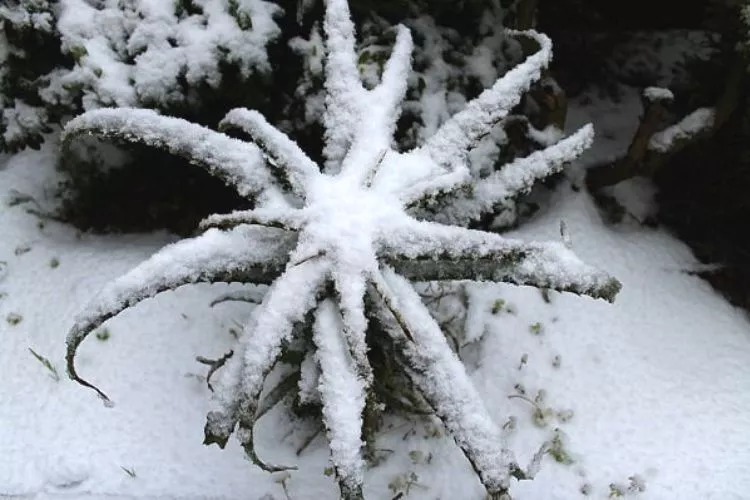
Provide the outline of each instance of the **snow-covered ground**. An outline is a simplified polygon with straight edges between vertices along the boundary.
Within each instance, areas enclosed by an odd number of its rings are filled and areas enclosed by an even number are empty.
[[[528,239],[558,239],[560,219],[565,221],[577,252],[585,262],[604,268],[622,281],[623,289],[614,305],[566,294],[551,293],[548,302],[537,289],[483,283],[472,288],[471,327],[485,333],[481,341],[465,350],[466,363],[489,409],[499,425],[516,416],[516,429],[510,439],[522,463],[559,427],[561,464],[548,455],[536,480],[514,485],[514,498],[521,500],[609,498],[618,494],[641,499],[750,499],[750,326],[745,313],[730,306],[700,279],[687,273],[698,265],[688,248],[664,232],[639,225],[629,219],[615,228],[605,225],[587,193],[574,191],[566,181],[553,193],[548,207],[513,235]],[[250,312],[248,304],[223,304],[211,309],[210,300],[227,291],[227,286],[190,286],[143,303],[106,324],[107,334],[84,342],[79,359],[80,370],[115,399],[116,407],[106,409],[92,393],[69,381],[64,374],[64,338],[76,312],[109,280],[119,275],[174,238],[166,234],[115,236],[79,235],[74,229],[25,213],[25,205],[7,206],[17,191],[44,200],[55,179],[52,141],[39,152],[29,151],[0,159],[0,492],[0,498],[97,498],[118,499],[143,498],[311,499],[336,498],[336,484],[326,473],[329,452],[323,438],[317,438],[298,458],[299,435],[279,408],[258,424],[258,449],[271,462],[298,464],[299,470],[272,476],[252,466],[233,439],[225,450],[201,445],[210,396],[203,379],[205,369],[194,356],[219,357],[230,347],[236,322],[242,322]],[[433,423],[410,424],[396,420],[378,444],[386,460],[367,472],[366,492],[371,499],[392,498],[403,491],[405,499],[482,499],[483,490],[460,451]],[[619,106],[600,103],[572,110],[571,127],[593,120],[599,134],[595,145],[582,162],[594,162],[618,153],[638,122],[635,92]],[[637,218],[649,211],[648,184],[635,181],[618,186],[618,194]],[[29,347],[52,363],[60,379],[31,354]],[[568,175],[574,181],[582,177],[579,164]]]

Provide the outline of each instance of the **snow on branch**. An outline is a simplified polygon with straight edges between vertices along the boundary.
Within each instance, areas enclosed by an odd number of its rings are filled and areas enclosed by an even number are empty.
[[[337,171],[353,140],[360,118],[360,100],[365,91],[360,79],[355,48],[355,28],[350,16],[347,0],[326,0],[324,27],[327,55],[325,65],[326,78],[325,82],[326,96],[326,107],[324,117],[326,132],[324,154],[327,160],[326,168],[331,174]]]
[[[256,146],[229,137],[223,134],[178,118],[162,116],[152,110],[129,108],[106,108],[87,112],[68,122],[62,134],[63,156],[70,150],[72,140],[79,136],[90,135],[105,139],[112,139],[142,144],[166,150],[208,170],[212,174],[235,187],[242,196],[263,198],[272,201],[285,203],[266,168],[262,153]]]
[[[670,89],[666,88],[652,86],[644,89],[642,96],[648,101],[661,101],[670,102],[674,100],[674,95]]]
[[[381,109],[387,122],[380,125],[382,129],[381,133],[386,134],[386,146],[388,146],[395,131],[397,122],[401,113],[401,105],[407,90],[407,84],[411,69],[411,59],[413,48],[413,42],[409,29],[402,25],[397,25],[396,41],[391,54],[384,67],[380,83],[375,88],[368,97],[374,105]]]
[[[267,153],[269,157],[285,170],[293,190],[297,195],[303,197],[313,178],[321,174],[316,163],[308,157],[300,147],[285,134],[269,123],[262,114],[256,111],[242,108],[235,108],[227,113],[225,117],[219,124],[220,130],[227,131],[234,127],[238,128],[249,135],[252,140]]]
[[[372,158],[384,155],[392,149],[393,136],[401,111],[401,105],[407,89],[407,83],[411,68],[411,53],[414,45],[409,31],[405,26],[398,25],[396,41],[391,54],[384,67],[381,81],[372,91],[364,91],[359,95],[357,108],[358,118],[350,146],[345,155],[341,169],[344,174],[353,176],[361,183],[371,182],[375,172],[380,166],[380,162],[372,165]]]
[[[562,170],[565,165],[574,160],[590,147],[594,139],[594,130],[591,124],[582,127],[572,135],[547,148],[535,151],[526,157],[518,158],[488,176],[475,182],[470,193],[456,192],[441,211],[433,216],[436,221],[454,224],[465,225],[496,209],[505,202],[531,189],[536,182]]]
[[[215,385],[214,395],[219,409],[209,412],[205,429],[205,444],[217,444],[223,449],[235,427],[239,423],[238,437],[244,449],[253,462],[267,470],[278,469],[261,462],[254,448],[253,432],[259,400],[265,378],[272,368],[281,353],[282,344],[292,339],[295,324],[302,322],[307,314],[315,305],[328,273],[328,264],[318,258],[290,267],[271,286],[260,305],[253,312],[253,316],[243,331],[238,351],[231,361],[233,362]]]
[[[711,129],[714,125],[716,110],[713,108],[699,108],[694,111],[683,118],[680,122],[652,135],[648,144],[648,148],[659,153],[668,153],[674,150],[679,143],[688,141],[700,134]]]
[[[506,282],[575,293],[603,299],[612,302],[621,287],[620,282],[607,274],[584,263],[562,242],[528,243],[502,237],[494,233],[475,231],[427,222],[420,222],[394,229],[383,241],[384,260],[405,277],[422,281],[468,279],[478,281]]]
[[[532,84],[540,78],[542,70],[547,67],[552,57],[552,42],[548,37],[533,30],[523,31],[515,31],[509,30],[510,34],[530,37],[541,46],[538,52],[530,56],[526,60],[509,71],[490,88],[486,90],[468,104],[465,109],[457,113],[441,126],[435,134],[427,140],[423,147],[436,163],[446,168],[454,169],[465,161],[464,155],[501,120],[507,116],[511,109],[519,103],[523,94],[529,90]]]
[[[74,362],[77,349],[87,336],[107,320],[124,310],[160,293],[187,284],[201,282],[239,282],[270,283],[280,275],[295,240],[294,235],[271,229],[252,227],[246,227],[230,233],[211,230],[195,238],[180,241],[165,247],[135,268],[104,288],[76,318],[67,338],[67,368],[72,379],[95,390],[107,402],[108,397],[98,389],[78,376]]]
[[[202,220],[199,224],[199,229],[205,230],[211,228],[230,229],[242,224],[263,226],[289,230],[299,230],[303,224],[303,214],[301,210],[295,209],[279,210],[278,207],[264,207],[253,210],[240,210],[234,211],[228,214],[213,214]]]
[[[376,288],[381,300],[389,302],[389,306],[382,305],[379,316],[389,332],[394,338],[404,357],[403,367],[420,390],[423,396],[452,435],[474,468],[490,495],[508,492],[510,473],[514,466],[512,454],[504,442],[503,435],[488,413],[461,362],[450,348],[444,335],[436,321],[422,303],[419,296],[408,281],[391,270],[384,269]],[[406,327],[408,331],[398,332]]]
[[[320,379],[319,388],[323,402],[323,418],[330,444],[331,456],[341,488],[341,498],[363,498],[362,489],[365,465],[361,450],[364,444],[362,438],[363,412],[365,408],[366,393],[365,383],[357,374],[357,370],[344,340],[345,328],[341,314],[334,302],[329,299],[322,302],[317,311],[313,332],[313,339],[318,351],[318,360],[320,367]]]
[[[354,361],[358,376],[369,387],[373,380],[372,368],[367,357],[366,331],[368,323],[365,313],[364,297],[366,292],[367,282],[362,272],[348,272],[334,271],[333,275],[335,288],[338,295],[342,319],[342,331],[351,355]]]

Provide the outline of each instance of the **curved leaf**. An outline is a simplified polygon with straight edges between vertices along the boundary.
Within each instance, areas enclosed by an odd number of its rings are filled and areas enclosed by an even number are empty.
[[[78,376],[75,366],[75,358],[78,347],[89,334],[107,320],[142,301],[163,292],[187,284],[201,282],[251,282],[268,284],[281,274],[289,252],[294,246],[296,235],[279,230],[246,226],[242,226],[226,232],[213,229],[197,237],[170,244],[130,271],[105,287],[87,307],[78,315],[67,337],[67,367],[69,376],[79,383],[95,390],[105,401],[109,401],[105,394],[88,382]]]
[[[111,139],[134,143],[139,143],[167,151],[205,169],[236,189],[244,197],[258,197],[265,201],[284,202],[281,193],[266,168],[262,152],[257,146],[234,139],[224,134],[182,119],[160,115],[153,110],[130,108],[103,108],[83,113],[67,123],[61,137],[64,157],[69,151],[74,138],[84,135],[90,135],[105,139]]]

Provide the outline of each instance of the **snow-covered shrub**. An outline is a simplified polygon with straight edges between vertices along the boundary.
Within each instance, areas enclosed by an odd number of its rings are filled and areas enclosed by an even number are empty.
[[[324,86],[325,163],[319,166],[291,139],[254,110],[232,109],[220,124],[221,130],[240,129],[254,141],[244,142],[184,120],[134,108],[102,109],[85,113],[66,125],[62,146],[67,149],[76,137],[87,135],[146,144],[183,157],[220,178],[254,203],[254,209],[207,217],[200,226],[206,232],[167,247],[105,288],[77,318],[68,336],[68,375],[94,390],[109,403],[108,396],[76,373],[76,351],[83,340],[106,320],[160,292],[197,282],[243,282],[258,305],[231,355],[224,359],[213,386],[217,409],[208,414],[204,441],[223,447],[234,432],[253,462],[268,471],[284,469],[261,461],[252,441],[255,420],[293,389],[298,389],[297,402],[318,408],[329,439],[333,462],[344,499],[361,498],[365,463],[363,451],[389,401],[382,384],[383,360],[410,385],[422,404],[440,418],[493,498],[508,498],[512,478],[533,478],[545,449],[543,445],[527,469],[521,469],[505,445],[501,429],[485,409],[464,368],[410,281],[494,280],[571,292],[612,301],[621,286],[617,280],[581,262],[564,242],[525,243],[465,226],[576,157],[592,140],[592,127],[585,126],[571,136],[480,178],[469,166],[467,155],[496,124],[504,122],[551,58],[551,40],[533,31],[513,33],[536,41],[539,49],[440,126],[418,147],[402,153],[394,149],[393,138],[411,71],[412,38],[409,29],[400,25],[377,85],[363,86],[356,55],[354,26],[345,0],[327,0],[323,30],[325,34]],[[285,380],[260,401],[267,375],[275,367],[286,372]]]
[[[50,123],[57,119],[63,109],[44,98],[49,96],[51,82],[59,75],[55,69],[65,61],[59,49],[59,41],[56,35],[53,2],[46,0],[9,0],[0,5],[0,151],[15,151],[27,146],[38,147],[43,139],[43,134],[50,131]]]
[[[280,34],[274,19],[280,12],[278,5],[262,0],[105,0],[94,3],[83,0],[60,0],[60,15],[58,25],[64,51],[75,58],[75,66],[62,80],[64,86],[80,94],[84,109],[117,106],[169,108],[199,105],[197,93],[201,86],[216,89],[222,84],[222,66],[233,66],[246,81],[255,73],[266,73],[270,71],[266,45]]]
[[[29,145],[37,146],[46,132],[65,115],[102,107],[123,106],[156,108],[169,113],[200,120],[213,119],[213,107],[227,94],[238,104],[255,106],[264,101],[270,67],[266,46],[281,35],[275,19],[283,12],[276,4],[262,0],[11,0],[0,7],[0,140],[0,149],[15,150]],[[243,94],[233,91],[242,86]]]

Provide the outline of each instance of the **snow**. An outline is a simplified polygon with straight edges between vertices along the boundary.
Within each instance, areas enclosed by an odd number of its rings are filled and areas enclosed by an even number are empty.
[[[667,153],[680,142],[688,140],[697,135],[713,127],[714,120],[716,112],[715,108],[699,108],[686,116],[676,124],[654,134],[651,138],[648,145],[649,149],[662,153]]]
[[[652,101],[670,101],[674,100],[674,95],[669,89],[660,87],[648,87],[643,90],[643,95],[647,100]]]
[[[509,111],[551,58],[549,39],[533,33],[542,48],[446,123],[418,150],[403,154],[390,149],[390,137],[405,87],[410,39],[402,28],[379,87],[367,92],[361,85],[354,58],[353,31],[344,0],[329,0],[325,27],[328,37],[328,172],[338,176],[322,176],[299,148],[257,114],[238,110],[224,123],[249,130],[272,159],[292,170],[294,190],[306,201],[304,208],[293,208],[264,169],[260,149],[197,126],[142,110],[98,110],[73,120],[62,137],[64,145],[77,134],[97,132],[202,156],[202,165],[229,180],[244,196],[267,195],[257,210],[207,219],[207,225],[258,220],[296,224],[299,239],[277,229],[240,225],[169,245],[147,258],[167,237],[78,237],[68,226],[37,220],[20,206],[5,207],[0,223],[0,314],[5,341],[0,360],[12,374],[0,388],[0,441],[9,445],[0,458],[0,496],[103,498],[108,497],[329,498],[337,493],[323,473],[330,455],[346,495],[356,496],[363,485],[369,499],[397,493],[406,468],[413,498],[482,498],[482,484],[495,494],[510,487],[515,499],[573,499],[584,489],[604,498],[611,489],[648,498],[741,498],[749,488],[750,410],[747,320],[689,272],[697,263],[687,249],[664,233],[629,223],[606,228],[589,196],[563,181],[543,211],[518,231],[504,236],[414,219],[405,212],[408,202],[459,186],[471,170],[463,163],[470,147]],[[364,472],[360,428],[370,370],[366,358],[364,293],[370,283],[380,301],[373,304],[400,354],[414,366],[402,366],[451,435],[443,435],[436,418],[408,423],[409,432],[386,426],[376,448],[394,450],[382,464]],[[294,459],[288,456],[299,430],[282,410],[266,405],[256,415],[266,378],[271,375],[283,344],[301,338],[295,328],[314,309],[314,356],[306,358],[299,387],[307,401],[320,397],[330,446],[320,443]],[[423,257],[416,265],[436,267],[435,258],[454,259],[436,271],[458,279],[491,277],[544,288],[468,282],[467,343],[454,353],[409,278],[399,253]],[[591,126],[584,126],[565,139],[488,177],[474,214],[484,212],[576,157],[593,139]],[[54,143],[6,159],[0,170],[0,194],[7,199],[15,189],[46,201],[43,180],[54,182]],[[104,330],[81,346],[77,363],[118,397],[118,407],[106,409],[55,372],[63,366],[62,330],[72,323],[67,358],[89,332],[110,318]],[[209,413],[205,439],[224,447],[235,426],[242,450],[233,441],[224,452],[200,445],[200,427],[209,408],[205,378],[195,373],[197,353],[218,359],[231,348],[234,353],[213,381],[215,409]],[[164,288],[219,278],[234,282],[243,273],[264,273],[268,283],[285,268],[267,289],[199,285],[156,296]],[[615,305],[552,291],[558,289],[611,299],[620,287],[600,266],[621,279],[625,287]],[[571,120],[582,125],[598,112],[572,103]],[[535,480],[516,483],[510,476],[517,472],[515,454]],[[600,141],[585,162],[613,152],[612,142]],[[340,298],[318,301],[331,277]],[[236,343],[226,333],[227,321],[244,325]],[[247,304],[210,308],[226,298],[251,298]],[[299,463],[295,472],[260,461],[259,452],[276,463]],[[243,459],[246,453],[256,465],[285,473],[269,477]],[[583,166],[578,162],[568,176],[575,181]],[[572,234],[584,262],[571,251]],[[93,296],[83,314],[73,315]],[[621,109],[637,108],[630,98]],[[30,357],[29,346],[45,358]],[[125,306],[137,306],[112,319]]]
[[[455,115],[426,141],[424,147],[428,153],[438,164],[455,168],[464,159],[456,156],[458,152],[467,151],[494,125],[507,116],[511,109],[520,101],[522,94],[530,88],[531,84],[540,78],[542,69],[547,67],[552,57],[552,44],[550,39],[544,35],[531,30],[527,32],[509,33],[530,37],[540,45],[539,51],[528,57],[524,63],[516,66],[508,72],[491,87],[483,92],[479,97],[468,104],[466,108]]]
[[[62,138],[65,147],[80,134],[143,143],[150,146],[163,148],[205,168],[235,187],[242,196],[262,195],[263,200],[284,204],[279,191],[275,187],[270,175],[266,169],[262,153],[258,147],[181,119],[163,116],[152,110],[132,108],[107,108],[90,111],[67,122]]]
[[[137,106],[142,103],[155,103],[163,106],[186,101],[180,82],[183,77],[191,86],[203,83],[216,88],[221,81],[220,64],[221,60],[236,64],[242,75],[247,76],[254,71],[263,71],[269,68],[266,45],[281,33],[273,18],[281,11],[276,4],[260,0],[237,0],[235,16],[231,13],[230,2],[219,0],[206,0],[199,3],[198,13],[177,15],[174,3],[157,0],[133,0],[123,7],[115,0],[107,0],[93,4],[84,0],[64,0],[60,2],[58,26],[62,39],[64,52],[79,54],[74,69],[61,77],[66,85],[83,87],[83,109],[92,109],[104,106]]]
[[[268,154],[283,167],[287,173],[293,189],[297,195],[302,196],[305,189],[319,173],[319,167],[300,149],[298,145],[277,129],[269,124],[263,115],[256,111],[241,108],[237,108],[229,111],[219,125],[222,130],[232,127],[238,127],[250,136],[253,142],[261,146],[264,150]]]
[[[321,373],[319,387],[323,402],[323,417],[329,438],[333,460],[337,467],[337,473],[345,486],[352,491],[360,489],[364,479],[365,464],[361,454],[361,449],[364,444],[361,438],[362,415],[365,405],[365,383],[358,378],[354,364],[348,353],[349,349],[343,339],[345,326],[334,301],[327,299],[318,308],[314,330],[314,340],[317,350]]]
[[[730,306],[703,281],[684,272],[699,265],[687,247],[663,232],[630,224],[616,228],[605,227],[587,195],[562,189],[556,193],[551,209],[511,236],[527,239],[556,239],[561,219],[565,220],[576,243],[576,252],[588,263],[601,265],[624,283],[615,305],[555,293],[548,305],[534,288],[479,284],[473,301],[484,338],[474,349],[471,378],[491,414],[517,416],[517,429],[508,442],[523,464],[547,433],[531,424],[529,404],[506,398],[520,382],[530,394],[544,387],[550,405],[574,410],[573,418],[563,426],[575,465],[566,466],[545,458],[536,480],[516,484],[515,498],[550,500],[577,498],[580,487],[587,483],[596,497],[607,497],[610,482],[626,484],[635,473],[646,482],[640,499],[687,498],[743,499],[749,488],[750,395],[745,389],[750,378],[748,322],[744,313]],[[42,498],[246,498],[285,498],[279,483],[247,462],[241,447],[230,444],[226,450],[202,446],[200,432],[210,396],[204,383],[189,375],[203,372],[194,356],[219,357],[229,349],[232,317],[244,323],[253,305],[231,304],[211,309],[208,304],[227,287],[202,285],[159,296],[110,322],[111,339],[82,345],[81,362],[89,375],[116,397],[118,406],[108,410],[70,381],[54,382],[27,351],[28,345],[49,358],[62,374],[65,330],[81,306],[109,280],[137,264],[169,239],[163,235],[141,236],[77,237],[72,229],[49,222],[40,232],[35,219],[18,206],[2,208],[0,260],[8,262],[0,286],[0,316],[18,312],[24,318],[17,326],[1,325],[5,340],[0,360],[10,376],[0,388],[0,441],[5,444],[0,460],[1,493]],[[383,464],[366,472],[365,491],[375,499],[389,494],[387,484],[405,470],[415,471],[427,489],[412,488],[412,498],[480,498],[481,490],[464,459],[447,437],[423,439],[419,434],[402,441],[403,430],[384,434],[378,445],[396,450]],[[322,473],[328,459],[327,444],[317,439],[302,457],[293,457],[283,436],[292,428],[275,414],[258,424],[256,446],[275,461],[295,461],[299,467],[285,484],[292,498],[330,498],[336,485]],[[0,171],[0,199],[7,199],[10,188],[42,197],[41,175],[54,175],[52,145],[10,157]],[[598,110],[570,110],[576,124],[598,119]],[[415,464],[406,457],[411,449],[434,456],[429,465]],[[588,158],[603,157],[613,146],[603,137]],[[529,334],[529,324],[543,322],[543,336]],[[33,250],[17,257],[13,249],[29,243]],[[491,314],[496,299],[506,301],[502,312]],[[636,95],[620,109],[638,109]],[[130,479],[120,466],[135,469],[136,479]],[[529,361],[518,371],[518,361],[525,352]],[[60,260],[58,269],[48,267],[52,256]]]
[[[398,325],[391,325],[390,329],[394,332],[402,328],[403,334],[392,333],[395,338],[401,338],[405,334],[410,337],[410,342],[402,342],[403,355],[416,368],[410,375],[423,394],[428,403],[443,422],[458,444],[465,452],[491,494],[509,489],[510,484],[509,469],[512,459],[511,453],[507,450],[499,428],[487,411],[460,361],[450,348],[438,324],[424,307],[419,296],[408,281],[391,270],[386,270],[380,282],[375,284],[388,309],[398,311],[401,318],[390,318],[397,321]]]

